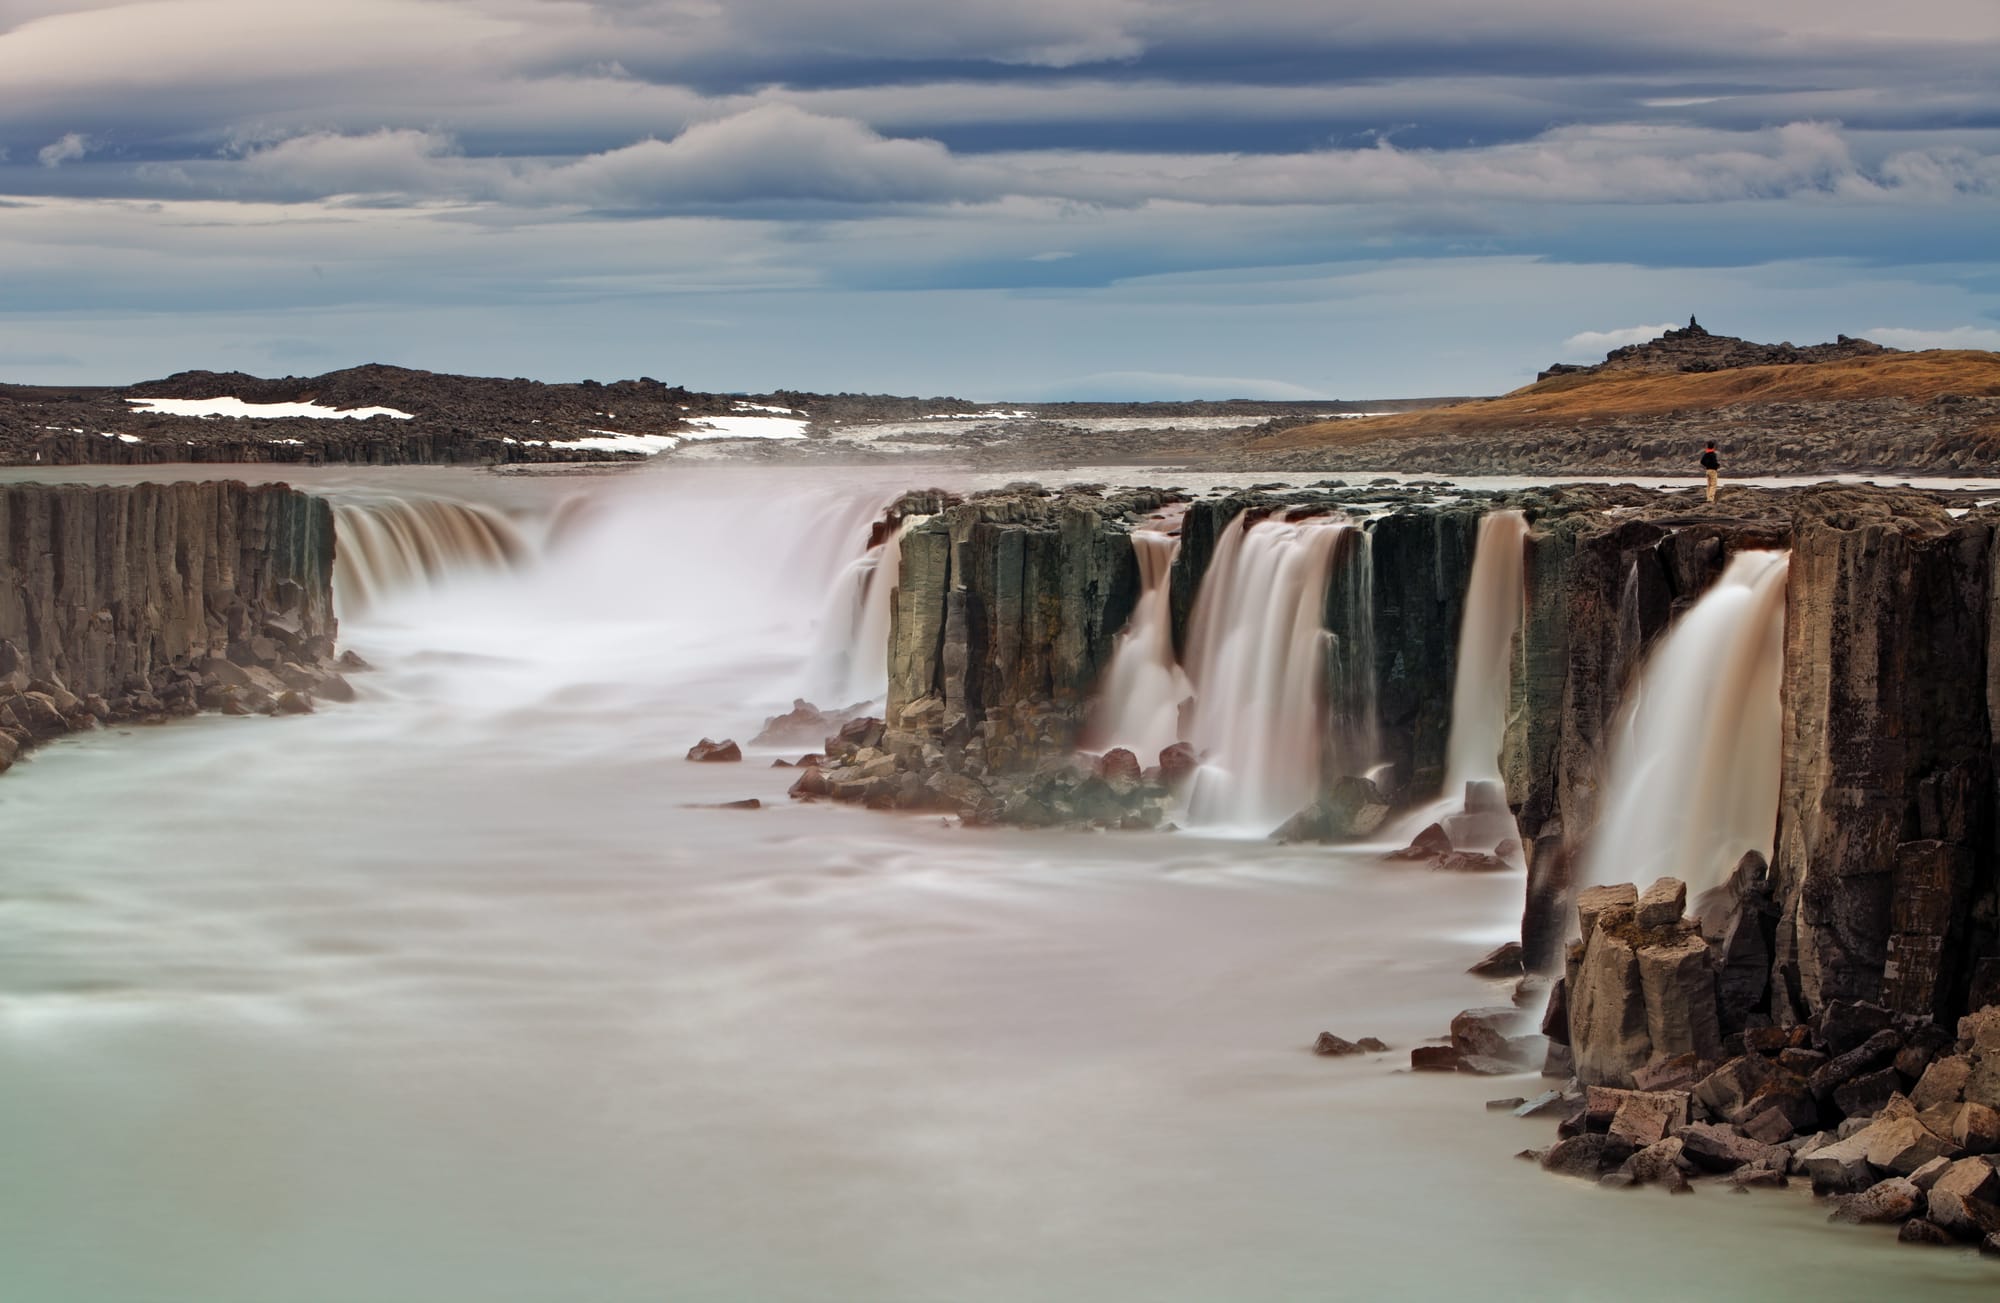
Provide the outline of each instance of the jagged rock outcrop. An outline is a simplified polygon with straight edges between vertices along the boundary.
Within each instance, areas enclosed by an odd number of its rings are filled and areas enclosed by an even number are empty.
[[[351,691],[332,666],[335,625],[332,609],[333,521],[328,504],[285,487],[209,483],[118,487],[0,485],[0,769],[26,744],[97,723],[217,710],[233,713],[310,711],[314,693],[345,699]]]
[[[1736,337],[1712,334],[1691,317],[1687,327],[1669,330],[1652,340],[1611,350],[1603,362],[1592,365],[1555,364],[1538,375],[1538,381],[1564,375],[1622,371],[1657,373],[1700,373],[1755,366],[1802,365],[1836,361],[1901,351],[1842,334],[1832,343],[1798,347],[1789,343],[1759,344]]]

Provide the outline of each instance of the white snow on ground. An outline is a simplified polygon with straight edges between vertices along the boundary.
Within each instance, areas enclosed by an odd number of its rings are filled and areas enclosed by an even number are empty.
[[[735,410],[742,412],[761,412],[789,416],[802,415],[794,409],[759,404],[742,401],[736,401],[733,405]]]
[[[209,399],[133,398],[125,399],[139,412],[195,417],[361,419],[384,416],[400,420],[414,419],[412,414],[385,407],[370,407],[342,410],[311,403],[249,403],[233,397]]]
[[[977,420],[1010,420],[1033,419],[1036,413],[1024,410],[998,410],[985,412],[932,414],[917,418],[924,421]]]
[[[551,441],[552,445],[603,451],[629,451],[652,455],[677,447],[681,441],[681,436],[666,434],[642,434],[591,429],[589,438],[560,441],[559,445]]]
[[[809,421],[801,417],[731,415],[688,418],[690,424],[697,428],[684,436],[690,439],[745,438],[774,439],[804,438]]]
[[[113,439],[130,444],[136,444],[142,442],[140,437],[127,434],[105,431],[98,431],[100,435],[108,439]]]

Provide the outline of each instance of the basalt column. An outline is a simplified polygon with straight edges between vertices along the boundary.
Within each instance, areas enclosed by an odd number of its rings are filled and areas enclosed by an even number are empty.
[[[1775,879],[1785,911],[1779,934],[1779,989],[1805,1014],[1835,999],[1880,1001],[1904,1012],[1951,1014],[1963,1008],[1973,972],[1973,902],[1989,893],[1992,729],[1986,707],[1993,531],[1986,521],[1955,521],[1934,505],[1902,503],[1898,514],[1858,510],[1832,497],[1807,504],[1793,545],[1786,644],[1784,768]]]

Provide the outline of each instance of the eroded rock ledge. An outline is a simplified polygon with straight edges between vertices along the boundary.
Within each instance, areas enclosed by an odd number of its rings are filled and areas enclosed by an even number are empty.
[[[283,486],[212,483],[113,487],[0,485],[0,771],[36,742],[99,724],[167,718],[213,708],[228,713],[302,713],[312,709],[315,694],[344,700],[353,694],[334,664],[335,619],[332,612],[333,518],[327,503]]]

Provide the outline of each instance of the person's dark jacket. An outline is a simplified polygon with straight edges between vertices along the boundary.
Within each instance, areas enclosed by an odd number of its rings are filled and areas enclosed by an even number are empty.
[[[1719,457],[1715,450],[1710,449],[1703,452],[1700,462],[1701,467],[1705,470],[1716,471],[1720,469]]]

